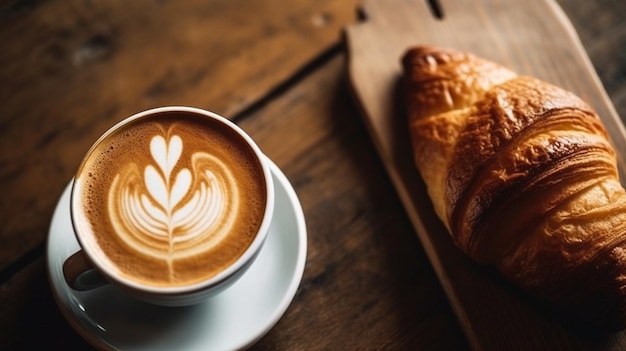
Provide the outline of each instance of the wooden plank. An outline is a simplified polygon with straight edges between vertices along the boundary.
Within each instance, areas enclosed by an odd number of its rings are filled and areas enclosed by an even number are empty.
[[[535,76],[575,92],[592,105],[602,117],[621,156],[626,155],[626,140],[623,126],[597,76],[572,26],[556,3],[550,0],[516,1],[475,0],[469,1],[440,0],[445,15],[443,19],[435,19],[425,1],[390,0],[386,1],[364,1],[362,8],[368,17],[366,23],[346,28],[347,47],[349,54],[349,77],[356,99],[377,149],[460,321],[472,346],[476,349],[534,349],[553,349],[625,347],[626,339],[622,333],[602,335],[587,330],[579,331],[567,325],[536,302],[509,285],[490,269],[473,264],[454,247],[447,232],[434,213],[420,178],[413,164],[402,97],[399,93],[400,58],[408,47],[417,44],[428,44],[468,51],[508,66],[521,73]]]
[[[3,82],[0,86],[0,200],[0,270],[44,241],[54,205],[88,147],[105,130],[124,117],[144,109],[171,104],[196,106],[232,117],[259,101],[337,43],[343,26],[355,22],[355,1],[300,1],[287,4],[279,0],[251,1],[247,0],[133,1],[108,1],[54,0],[42,2],[9,1],[0,5],[0,78]]]

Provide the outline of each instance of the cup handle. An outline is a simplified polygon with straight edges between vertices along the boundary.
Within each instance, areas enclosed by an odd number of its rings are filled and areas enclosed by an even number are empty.
[[[83,250],[79,250],[68,258],[65,261],[63,265],[63,274],[68,286],[77,291],[85,291],[94,289],[102,286],[108,284],[108,281],[95,268],[87,258]]]

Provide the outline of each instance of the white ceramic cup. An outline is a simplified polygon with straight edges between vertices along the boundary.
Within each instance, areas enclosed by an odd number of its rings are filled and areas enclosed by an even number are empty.
[[[72,183],[70,210],[74,232],[81,249],[66,260],[63,269],[66,281],[70,287],[76,290],[89,290],[110,283],[124,290],[129,294],[151,303],[168,306],[177,306],[192,305],[218,293],[232,284],[244,273],[258,255],[268,234],[274,207],[274,188],[268,160],[250,136],[234,123],[214,113],[196,108],[176,106],[153,109],[141,112],[127,118],[112,127],[95,142],[86,154]],[[143,282],[121,273],[119,267],[103,254],[102,241],[107,239],[95,239],[94,233],[100,229],[96,225],[85,225],[86,218],[83,202],[87,201],[84,195],[86,184],[78,179],[85,176],[84,165],[94,158],[97,150],[120,130],[138,121],[151,123],[164,115],[173,116],[180,113],[188,118],[207,119],[219,124],[225,130],[232,132],[239,136],[243,146],[252,152],[254,159],[260,166],[261,170],[259,180],[265,193],[262,205],[263,211],[258,217],[258,227],[251,241],[243,253],[230,264],[214,275],[192,283],[165,285],[156,285]],[[168,149],[156,148],[152,151],[155,158],[170,157]],[[140,147],[126,145],[127,148]],[[116,240],[114,234],[110,240]],[[183,146],[186,141],[183,135]],[[169,155],[158,155],[165,152]],[[203,218],[202,214],[196,218]],[[139,152],[151,152],[140,150]],[[199,246],[204,244],[193,244]]]

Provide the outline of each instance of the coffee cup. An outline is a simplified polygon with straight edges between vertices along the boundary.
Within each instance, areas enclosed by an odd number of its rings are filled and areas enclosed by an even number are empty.
[[[105,284],[112,284],[145,301],[166,306],[180,306],[198,303],[230,286],[246,271],[260,251],[268,234],[274,206],[274,190],[268,160],[248,134],[231,121],[214,113],[196,108],[173,106],[152,109],[135,114],[114,125],[93,144],[84,157],[72,182],[70,209],[72,224],[80,249],[64,262],[63,271],[67,284],[74,290],[89,290]]]

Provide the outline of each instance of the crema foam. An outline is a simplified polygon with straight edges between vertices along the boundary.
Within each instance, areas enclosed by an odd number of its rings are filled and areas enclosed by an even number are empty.
[[[90,245],[124,276],[144,284],[159,286],[179,286],[192,284],[214,276],[240,257],[255,237],[264,215],[266,199],[266,191],[262,167],[255,153],[240,135],[214,120],[183,112],[165,112],[160,114],[137,119],[105,136],[92,150],[79,169],[74,190],[83,204],[76,224],[91,235],[86,236]]]

